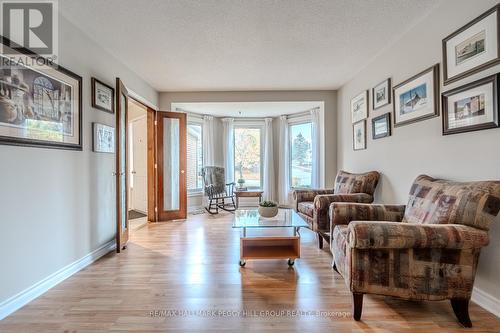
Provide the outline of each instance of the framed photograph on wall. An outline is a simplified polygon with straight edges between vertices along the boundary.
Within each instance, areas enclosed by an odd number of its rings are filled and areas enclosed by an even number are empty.
[[[91,79],[91,89],[92,107],[96,108],[105,112],[114,113],[114,88],[104,83],[93,77]]]
[[[498,82],[500,74],[496,74],[465,85],[443,93],[442,95],[443,121],[443,135],[453,134],[499,127]]]
[[[362,120],[368,118],[368,91],[366,90],[351,99],[351,110],[352,122],[353,124]]]
[[[394,126],[396,127],[439,116],[439,64],[437,64],[393,87],[393,104]]]
[[[391,80],[392,79],[388,78],[374,87],[372,90],[372,98],[373,110],[377,109],[383,106],[387,105],[391,103]]]
[[[497,64],[500,60],[499,10],[500,4],[492,8],[467,24],[443,39],[442,43],[443,53],[443,76],[445,85],[480,71]]]
[[[110,153],[115,153],[115,128],[105,125],[98,123],[92,123],[93,133],[93,152]]]
[[[82,77],[60,66],[53,64],[29,50],[22,48],[11,49],[7,45],[3,45],[3,52],[0,56],[2,63],[0,70],[0,144],[17,145],[74,150],[82,150]]]
[[[391,128],[390,113],[387,113],[376,117],[372,119],[372,138],[375,139],[379,139],[385,137],[387,137],[391,135]]]
[[[353,148],[355,151],[359,150],[363,150],[366,149],[366,122],[367,121],[363,120],[358,122],[353,125]]]

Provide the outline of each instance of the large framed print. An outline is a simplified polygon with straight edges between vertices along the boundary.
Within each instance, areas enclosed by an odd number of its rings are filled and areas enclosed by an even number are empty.
[[[82,78],[74,73],[60,66],[42,63],[43,58],[26,49],[13,50],[4,45],[3,49],[5,53],[0,54],[0,144],[18,145],[77,150],[82,150]],[[7,39],[2,38],[2,43]]]
[[[496,74],[443,93],[442,95],[443,121],[443,135],[453,134],[499,127],[498,84],[500,74]]]
[[[104,83],[93,77],[91,79],[91,96],[92,100],[91,102],[93,107],[105,112],[114,113],[114,88]]]
[[[358,122],[353,125],[353,149],[354,151],[367,149],[366,148],[366,120],[363,120]]]
[[[500,37],[499,12],[500,4],[492,8],[467,24],[443,39],[442,43],[443,53],[443,68],[444,85],[448,84],[497,64],[500,60]]]
[[[352,122],[353,124],[367,118],[368,116],[368,91],[366,90],[351,99],[351,112]]]
[[[376,85],[372,90],[372,96],[373,110],[375,110],[391,103],[391,79],[389,78]]]
[[[439,64],[437,64],[397,85],[393,89],[393,104],[394,126],[396,127],[439,116]]]
[[[93,134],[92,138],[93,142],[92,146],[94,152],[111,153],[115,153],[115,130],[113,127],[105,125],[98,123],[93,123],[92,126],[93,130]]]

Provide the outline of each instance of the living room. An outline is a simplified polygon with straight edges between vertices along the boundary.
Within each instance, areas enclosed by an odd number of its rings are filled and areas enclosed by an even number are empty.
[[[0,1],[3,12],[0,93],[0,155],[2,230],[0,238],[2,277],[0,288],[0,332],[215,331],[303,331],[416,332],[426,330],[498,332],[500,312],[500,220],[499,121],[500,23],[498,1],[487,0],[291,1],[68,0],[31,2],[34,7],[15,1]],[[143,109],[145,116],[142,194],[130,194],[137,176],[131,159],[130,102]],[[142,199],[143,223],[133,228],[129,218],[130,196]],[[50,16],[52,43],[32,22],[46,22]]]

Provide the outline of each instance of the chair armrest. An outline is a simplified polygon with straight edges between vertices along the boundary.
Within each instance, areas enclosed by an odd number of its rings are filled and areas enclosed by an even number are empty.
[[[314,206],[316,210],[324,211],[328,212],[331,203],[336,202],[361,203],[369,203],[373,202],[373,196],[365,193],[355,193],[353,194],[326,194],[316,195],[314,199]]]
[[[354,221],[348,225],[348,244],[351,248],[362,249],[380,249],[385,248],[396,249],[419,248],[473,249],[480,248],[488,245],[489,241],[488,235],[485,231],[468,226],[456,224],[419,224],[392,222]]]
[[[369,221],[386,221],[401,222],[403,218],[406,205],[387,205],[375,204],[353,203],[343,203],[335,202],[330,205],[329,212],[332,230],[335,225],[344,225],[348,224],[352,221],[358,220]]]
[[[306,189],[302,190],[294,190],[293,193],[293,198],[295,202],[295,210],[299,209],[298,208],[298,203],[306,201],[314,201],[314,198],[318,195],[329,194],[333,194],[334,192],[333,190],[323,189]]]

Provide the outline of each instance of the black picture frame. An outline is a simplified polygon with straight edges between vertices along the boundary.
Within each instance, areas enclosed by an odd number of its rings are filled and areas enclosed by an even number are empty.
[[[448,135],[469,132],[490,129],[499,127],[500,110],[498,97],[500,93],[499,86],[500,74],[495,74],[464,85],[442,93],[441,99],[443,112],[442,121],[442,135]],[[492,83],[493,109],[493,121],[489,122],[456,128],[449,128],[449,121],[448,98],[454,95],[483,85],[488,83]]]
[[[91,80],[91,103],[92,107],[102,111],[107,112],[113,114],[115,113],[115,89],[109,85],[101,81],[94,77],[92,77]],[[96,83],[97,83],[111,90],[111,109],[107,109],[97,104],[96,97],[97,99],[96,90]]]
[[[438,117],[440,113],[440,104],[439,99],[440,87],[440,83],[439,79],[440,75],[439,67],[439,63],[428,68],[404,81],[400,83],[392,88],[393,112],[393,116],[394,128],[414,123],[433,118]],[[434,111],[431,113],[405,121],[397,122],[396,111],[396,106],[397,102],[396,95],[396,90],[411,82],[424,75],[429,74],[427,73],[432,73],[433,79],[433,86],[431,90],[430,90],[433,94],[434,102],[433,107]]]
[[[375,110],[379,109],[387,105],[391,104],[392,91],[391,88],[392,83],[391,78],[388,78],[383,81],[375,85],[372,89],[372,109]],[[375,106],[376,95],[375,88],[381,85],[386,83],[387,87],[387,102],[378,106]]]
[[[372,118],[372,139],[376,140],[382,138],[391,136],[391,113],[389,112],[382,115]],[[381,120],[385,120],[387,127],[387,132],[383,134],[380,134],[376,135],[375,132],[375,123]]]
[[[81,76],[57,64],[53,63],[51,67],[56,71],[71,78],[77,82],[77,87],[75,88],[78,92],[78,99],[76,103],[78,109],[77,112],[76,119],[78,119],[77,133],[78,143],[68,143],[56,141],[41,140],[28,138],[10,137],[11,136],[0,135],[0,144],[8,145],[55,149],[83,151],[83,133],[82,128],[83,128],[82,87],[83,80]],[[16,47],[16,52],[22,55],[38,59],[39,62],[44,61],[44,63],[50,64],[51,62],[34,52],[26,48],[20,47]],[[7,47],[13,43],[6,37],[0,35],[0,42]],[[29,69],[29,66],[23,66],[28,69]],[[42,75],[48,75],[42,73]]]
[[[443,72],[443,76],[444,86],[464,78],[484,70],[485,69],[494,66],[500,62],[500,5],[499,3],[476,18],[469,22],[446,37],[442,41]],[[496,58],[451,77],[448,76],[448,63],[447,44],[449,40],[450,40],[459,34],[465,31],[475,24],[479,22],[494,12],[496,12],[497,28],[496,32],[497,36],[497,54]]]

